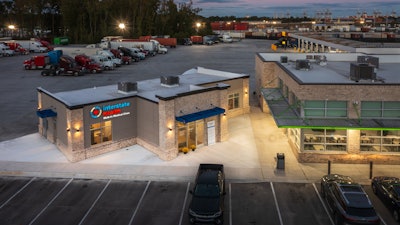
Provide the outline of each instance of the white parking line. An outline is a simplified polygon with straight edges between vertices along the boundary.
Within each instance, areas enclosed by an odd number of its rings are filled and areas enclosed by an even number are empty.
[[[280,211],[278,202],[276,196],[275,191],[273,185],[272,181],[271,183],[270,181],[270,185],[272,189],[272,194],[273,192],[274,199],[276,206],[277,211],[279,219],[281,225],[283,225],[282,217]]]
[[[183,206],[181,212],[179,223],[179,225],[183,224],[182,223],[183,217],[185,210],[187,199],[189,191],[190,186],[190,182],[188,182],[185,196]]]
[[[0,206],[0,209],[3,207],[17,195],[22,191],[32,182],[37,178],[35,177],[33,177],[30,181],[21,188],[13,195],[5,202]]]
[[[77,225],[81,225],[89,214],[93,208],[100,198],[111,182],[111,179],[110,179],[105,186],[101,192],[91,206],[84,216],[81,220],[79,224]]]
[[[29,224],[30,225],[34,223],[39,217],[50,205],[65,189],[72,181],[73,179],[72,177],[64,186],[52,199],[36,216]]]
[[[135,210],[128,224],[129,225],[131,225],[136,214],[138,210],[139,209],[145,195],[151,182],[152,181],[148,181],[148,182],[144,191],[143,192],[141,197]]]
[[[331,224],[334,225],[334,222],[330,214],[330,213],[327,208],[324,201],[320,195],[318,190],[314,182],[313,184],[312,184],[317,195],[324,208],[324,209],[328,216],[330,221],[331,221]]]
[[[231,190],[231,183],[229,183],[229,190],[228,188],[229,192],[229,224],[232,225],[232,205]]]

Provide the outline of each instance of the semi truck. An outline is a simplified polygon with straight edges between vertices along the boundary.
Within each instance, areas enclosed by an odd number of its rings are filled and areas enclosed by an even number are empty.
[[[14,50],[10,49],[10,47],[4,43],[0,43],[0,55],[5,56],[13,56],[14,54]]]
[[[103,71],[103,67],[99,64],[94,62],[89,56],[83,54],[81,55],[76,55],[74,58],[78,65],[83,67],[86,73],[100,73]]]
[[[58,64],[53,64],[46,66],[44,70],[42,70],[41,75],[44,76],[66,75],[69,76],[80,76],[84,75],[85,71],[84,67],[78,65],[76,61],[71,57],[66,55],[63,55],[59,56],[59,53],[54,53],[56,54],[51,54],[52,57],[57,57],[57,58],[50,60],[52,61],[56,60]]]
[[[223,223],[224,205],[225,187],[225,183],[224,166],[221,164],[200,164],[198,170],[193,190],[190,190],[190,194],[192,195],[192,199],[190,203],[188,212],[189,218],[190,223],[194,224],[199,222],[202,223],[208,223],[221,224]]]
[[[22,47],[26,49],[30,52],[41,53],[47,52],[48,50],[47,48],[43,46],[40,42],[31,40],[15,40],[15,42],[16,42],[22,46]]]
[[[101,48],[114,48],[118,49],[120,47],[132,48],[133,47],[138,48],[142,48],[145,50],[149,51],[152,56],[156,55],[158,51],[158,47],[156,42],[152,41],[140,41],[137,39],[120,39],[117,41],[110,41],[102,42],[99,44]]]
[[[24,61],[23,64],[25,70],[40,69],[44,69],[46,66],[51,64],[50,61],[50,57],[47,55],[38,55],[36,56],[32,56],[31,58]]]
[[[24,55],[29,54],[29,51],[21,46],[19,43],[13,42],[5,42],[5,43],[10,49],[14,51],[15,54]]]
[[[122,63],[126,65],[127,65],[131,64],[132,60],[132,59],[133,58],[128,55],[124,55],[123,52],[117,49],[110,49],[109,51],[117,58],[121,59]]]
[[[103,55],[110,59],[114,64],[118,67],[122,65],[122,60],[119,58],[115,57],[113,53],[112,54],[110,50],[100,50],[96,52],[96,54],[101,55]]]

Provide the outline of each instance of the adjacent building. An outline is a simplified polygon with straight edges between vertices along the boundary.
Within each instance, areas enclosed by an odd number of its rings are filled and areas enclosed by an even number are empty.
[[[38,87],[38,101],[39,133],[57,146],[71,162],[75,162],[133,145],[138,144],[155,153],[163,160],[170,160],[178,156],[179,152],[188,149],[198,148],[226,140],[229,136],[228,131],[228,118],[249,113],[249,75],[232,73],[199,67],[177,76],[161,76],[160,79],[155,79],[136,82],[123,82],[113,85],[54,93]]]
[[[400,164],[400,63],[400,55],[368,55],[360,53],[319,54],[285,53],[258,53],[256,57],[256,93],[263,111],[271,113],[275,119],[276,125],[284,130],[294,153],[300,162],[324,162],[328,161],[362,163],[373,162],[393,164]]]

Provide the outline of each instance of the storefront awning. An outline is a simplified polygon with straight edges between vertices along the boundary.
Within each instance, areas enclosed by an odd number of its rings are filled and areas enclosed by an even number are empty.
[[[52,117],[56,117],[57,115],[58,114],[51,109],[46,109],[44,110],[38,110],[36,113],[38,117],[43,118]]]
[[[217,107],[215,107],[215,108],[197,112],[195,113],[184,115],[185,116],[176,117],[176,120],[183,123],[187,123],[198,120],[214,116],[222,114],[225,112],[225,109]]]

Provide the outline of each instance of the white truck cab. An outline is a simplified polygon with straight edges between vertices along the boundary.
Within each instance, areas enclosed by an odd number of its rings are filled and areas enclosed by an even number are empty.
[[[91,55],[90,58],[97,63],[98,63],[103,66],[104,69],[107,70],[113,70],[115,68],[115,64],[107,57],[103,55]]]

